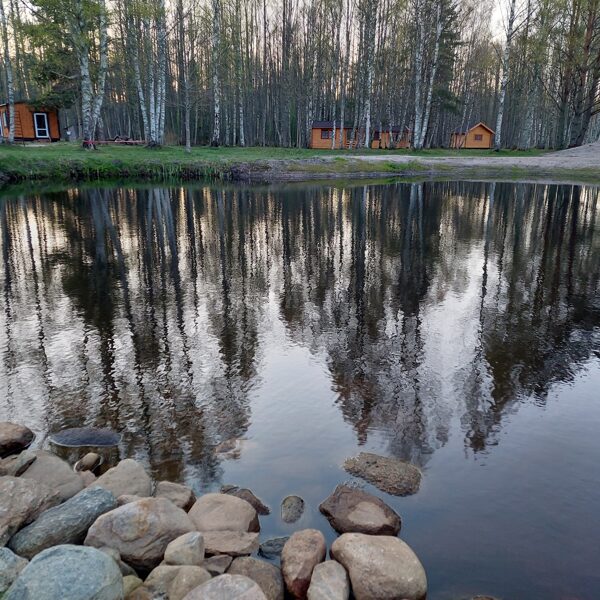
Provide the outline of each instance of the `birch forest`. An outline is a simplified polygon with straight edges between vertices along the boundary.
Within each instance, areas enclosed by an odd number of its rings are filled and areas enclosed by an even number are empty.
[[[574,146],[598,139],[600,127],[600,0],[0,0],[0,103],[26,100],[35,105],[60,108],[61,135],[81,138],[83,143],[122,136],[155,144],[306,147],[313,120],[350,124],[359,136],[359,145],[368,145],[375,133],[393,125],[411,128],[414,148],[447,147],[451,131],[482,121],[494,129],[497,148],[558,148]]]

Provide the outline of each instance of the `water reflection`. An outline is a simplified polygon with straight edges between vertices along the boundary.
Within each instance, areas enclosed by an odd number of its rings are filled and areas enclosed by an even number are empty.
[[[232,187],[88,189],[4,199],[0,205],[2,260],[0,412],[4,418],[25,419],[42,432],[83,425],[112,426],[124,433],[124,453],[146,460],[157,476],[178,479],[193,476],[206,485],[218,477],[220,467],[212,448],[223,439],[244,436],[252,422],[252,395],[261,392],[263,354],[273,348],[306,347],[327,370],[341,416],[354,429],[357,445],[365,445],[374,431],[386,438],[390,453],[423,464],[449,439],[451,419],[459,419],[467,452],[480,453],[497,443],[504,417],[526,401],[544,403],[551,384],[570,381],[592,354],[598,352],[600,251],[597,190],[573,186],[439,183],[326,188],[257,189]],[[303,380],[299,377],[297,398],[282,398],[281,403],[301,401]],[[276,337],[273,314],[285,333]]]

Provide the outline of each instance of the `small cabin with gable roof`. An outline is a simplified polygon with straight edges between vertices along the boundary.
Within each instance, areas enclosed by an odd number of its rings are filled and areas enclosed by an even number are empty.
[[[409,148],[412,140],[412,131],[407,127],[394,126],[388,127],[377,128],[374,132],[371,144],[371,149],[396,149]]]
[[[43,108],[36,107],[24,101],[19,101],[15,103],[15,141],[21,141],[52,142],[60,140],[60,129],[57,109]],[[0,125],[3,138],[8,138],[9,134],[10,118],[9,104],[0,104]]]
[[[477,124],[453,131],[450,138],[450,148],[457,149],[491,149],[493,143],[494,131],[483,122]]]
[[[332,143],[335,128],[335,144],[334,148],[355,148],[361,135],[365,136],[363,130],[357,130],[353,141],[352,139],[352,125],[346,123],[342,128],[339,122],[329,121],[314,121],[312,125],[310,141],[309,147],[313,149],[332,149]]]

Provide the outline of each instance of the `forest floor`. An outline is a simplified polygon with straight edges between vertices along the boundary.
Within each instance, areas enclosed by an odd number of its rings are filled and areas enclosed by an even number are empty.
[[[59,182],[116,180],[129,179],[156,181],[213,179],[261,182],[402,177],[406,178],[543,180],[600,183],[600,143],[557,152],[504,150],[498,153],[492,151],[435,149],[416,152],[409,150],[320,150],[277,148],[194,147],[188,155],[182,147],[164,147],[160,149],[149,149],[145,147],[103,146],[97,151],[84,150],[76,143],[55,143],[6,146],[0,144],[0,185],[34,180]]]

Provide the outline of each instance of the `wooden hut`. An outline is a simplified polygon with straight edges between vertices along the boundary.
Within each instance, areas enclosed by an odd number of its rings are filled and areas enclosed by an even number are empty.
[[[335,124],[335,148],[340,148],[340,139],[342,148],[356,147],[358,139],[362,136],[364,137],[364,132],[361,130],[356,132],[356,138],[352,141],[352,126],[346,123],[342,128],[338,122],[328,121],[314,121],[312,125],[310,142],[309,146],[313,149],[331,149],[333,136],[334,126]]]
[[[450,142],[450,148],[459,149],[488,149],[492,148],[493,139],[494,135],[494,131],[483,122],[481,122],[463,129],[458,129],[451,133]]]
[[[412,140],[412,131],[407,127],[392,126],[390,129],[390,127],[374,130],[373,139],[371,142],[371,148],[376,149],[394,149],[409,148]]]
[[[26,141],[51,142],[60,140],[60,129],[57,109],[35,108],[31,105],[23,101],[15,102],[15,141]],[[9,134],[9,108],[8,104],[0,104],[0,125],[2,128],[2,137],[7,138]]]

